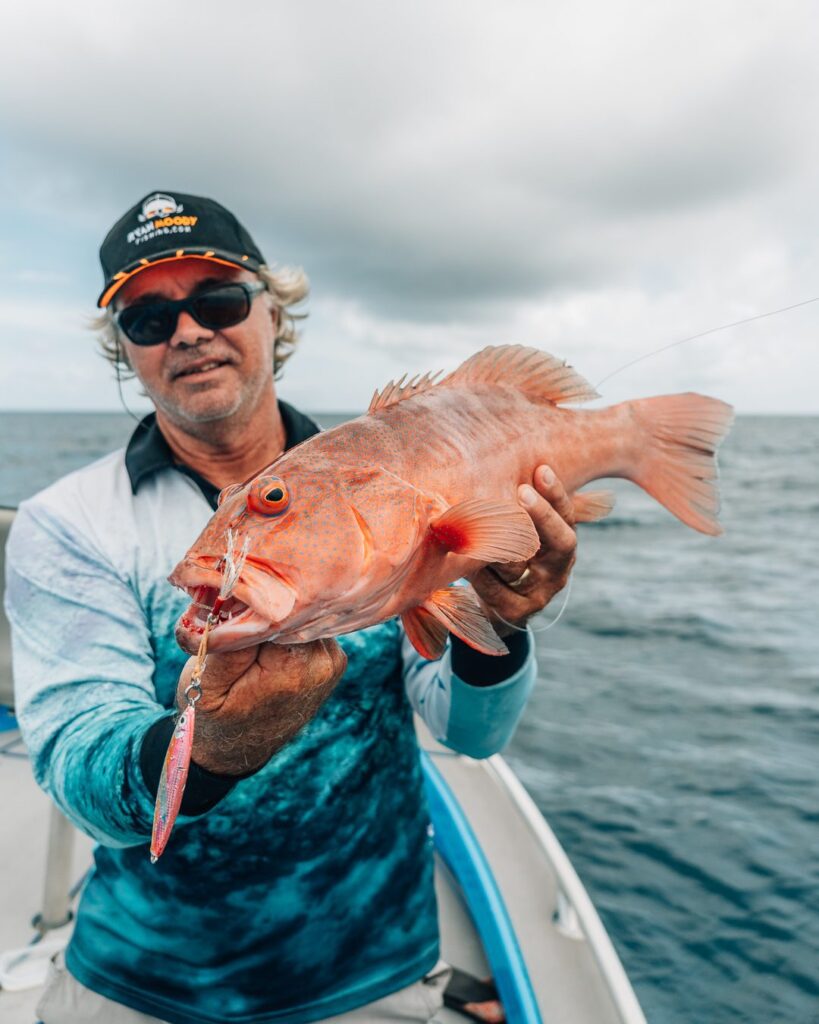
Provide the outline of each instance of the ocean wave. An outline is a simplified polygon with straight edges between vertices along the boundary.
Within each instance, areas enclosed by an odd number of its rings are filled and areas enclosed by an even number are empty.
[[[649,525],[649,519],[633,516],[619,516],[609,515],[609,516],[592,524],[595,530],[623,529],[638,527],[642,528]]]
[[[624,618],[620,615],[615,620],[608,615],[604,618],[588,613],[573,618],[572,625],[581,632],[591,635],[619,639],[660,640],[672,639],[727,650],[740,650],[758,655],[771,655],[779,653],[779,648],[774,644],[753,641],[746,632],[697,614],[673,614],[655,618]]]

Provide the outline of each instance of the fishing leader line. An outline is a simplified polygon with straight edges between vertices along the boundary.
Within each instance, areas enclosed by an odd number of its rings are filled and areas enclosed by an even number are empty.
[[[146,425],[129,407],[125,399],[122,388],[122,383],[121,362],[124,361],[124,355],[121,348],[119,340],[119,336],[116,337],[116,358],[114,363],[115,375],[119,398],[122,406],[125,411],[137,424],[140,429],[146,429]]]
[[[819,294],[812,299],[805,299],[801,302],[794,302],[787,306],[782,306],[778,309],[770,309],[766,312],[750,316],[745,316],[729,324],[723,324],[684,338],[680,338],[640,355],[608,374],[595,384],[595,390],[618,374],[655,355],[691,341],[695,341],[700,338],[746,324],[751,324],[759,319],[764,319],[768,316],[775,316],[803,306],[809,306],[813,302],[819,302]],[[528,628],[533,633],[545,633],[560,622],[564,612],[568,606],[573,575],[569,575],[561,607],[551,622],[537,630],[531,626],[523,628],[507,621],[502,614],[496,611],[494,613],[504,625],[520,633],[525,633]]]
[[[514,630],[520,632],[525,632],[530,631],[534,633],[542,633],[554,627],[561,619],[568,606],[573,580],[574,576],[570,574],[564,591],[563,604],[554,619],[539,628],[530,626],[522,627],[516,625],[503,618],[497,611],[493,611],[493,615],[504,624]]]
[[[633,359],[612,372],[603,378],[595,385],[595,389],[621,372],[642,361],[672,348],[718,332],[793,310],[819,301],[819,296],[805,300],[777,309],[769,311],[715,327],[699,333],[669,343]]]
[[[819,301],[819,296],[790,305],[718,326],[672,342],[639,356],[616,369],[600,380],[595,386],[595,391],[604,383],[623,371],[644,360],[680,345],[735,327],[790,311]],[[574,575],[569,575],[562,606],[554,619],[537,629],[528,626],[534,633],[544,632],[555,626],[561,619],[568,606]],[[527,628],[521,628],[506,620],[496,612],[497,619],[516,631],[525,632]]]

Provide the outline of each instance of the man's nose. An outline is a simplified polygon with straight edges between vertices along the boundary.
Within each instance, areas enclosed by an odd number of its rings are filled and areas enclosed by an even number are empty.
[[[187,311],[180,311],[177,322],[176,328],[169,343],[173,347],[191,347],[215,337],[215,332],[202,326]]]

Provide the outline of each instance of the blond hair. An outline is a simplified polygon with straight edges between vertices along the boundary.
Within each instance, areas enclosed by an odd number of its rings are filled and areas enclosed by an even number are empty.
[[[275,270],[262,264],[256,273],[272,297],[278,313],[273,356],[273,375],[278,380],[282,366],[290,357],[299,341],[300,333],[297,329],[297,322],[306,318],[307,312],[294,312],[291,307],[304,300],[309,292],[309,280],[301,268],[282,267]],[[101,314],[91,319],[88,327],[97,333],[97,339],[103,355],[115,369],[119,378],[133,377],[134,373],[124,348],[121,343],[111,304]]]

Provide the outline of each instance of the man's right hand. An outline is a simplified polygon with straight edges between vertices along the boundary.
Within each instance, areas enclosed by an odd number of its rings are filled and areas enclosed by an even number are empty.
[[[209,654],[202,678],[202,695],[196,705],[196,722],[192,761],[213,773],[224,775],[244,775],[260,768],[305,725],[312,719],[344,673],[348,659],[336,640],[328,639],[297,645],[263,644],[232,652]],[[191,657],[181,674],[177,692],[177,703],[181,709],[188,704],[183,692],[189,683],[196,659]]]

